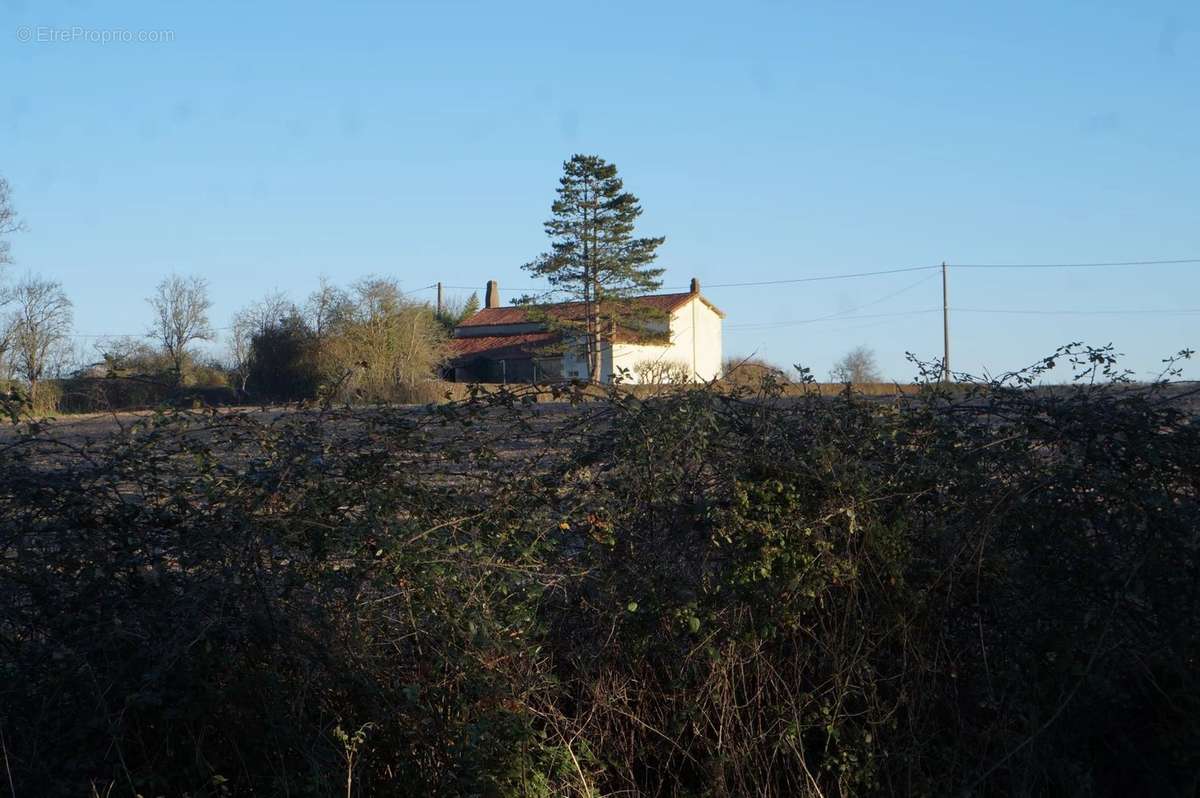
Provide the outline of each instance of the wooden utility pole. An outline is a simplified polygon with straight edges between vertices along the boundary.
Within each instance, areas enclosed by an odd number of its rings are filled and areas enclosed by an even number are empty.
[[[436,284],[436,302],[437,314],[440,318],[443,312],[443,303],[442,284],[439,280]]]
[[[943,381],[947,383],[951,382],[950,358],[949,316],[948,299],[948,289],[947,266],[944,261],[941,266],[942,280],[943,306],[943,327],[944,347],[942,377]]]

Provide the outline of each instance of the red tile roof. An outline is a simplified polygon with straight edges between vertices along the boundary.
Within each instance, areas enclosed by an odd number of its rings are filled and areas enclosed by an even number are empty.
[[[558,332],[536,332],[532,333],[454,338],[447,341],[451,360],[461,360],[479,356],[485,356],[492,359],[522,359],[544,354],[541,350],[557,343],[561,337]]]
[[[486,308],[460,323],[459,327],[511,325],[532,323],[529,317],[530,306],[508,306],[496,308]],[[669,313],[682,306],[695,295],[689,292],[642,296],[628,300],[633,309],[650,309]],[[584,321],[585,304],[581,302],[566,302],[550,305],[536,306],[561,320],[576,321]],[[723,318],[724,314],[704,298],[699,298]]]

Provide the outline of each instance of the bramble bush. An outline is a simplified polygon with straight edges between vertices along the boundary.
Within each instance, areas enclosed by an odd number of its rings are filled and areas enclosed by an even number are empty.
[[[1200,786],[1200,432],[1183,383],[1130,384],[1108,350],[1071,345],[1033,368],[980,383],[940,386],[929,373],[920,393],[891,399],[783,395],[771,378],[732,393],[687,385],[648,400],[614,389],[607,401],[581,402],[581,387],[500,389],[426,410],[308,405],[278,414],[165,410],[96,441],[74,440],[24,416],[19,395],[3,400],[14,425],[0,444],[0,740],[16,795],[677,795],[1193,795]],[[1038,377],[1063,360],[1075,364],[1076,382],[1037,388]]]

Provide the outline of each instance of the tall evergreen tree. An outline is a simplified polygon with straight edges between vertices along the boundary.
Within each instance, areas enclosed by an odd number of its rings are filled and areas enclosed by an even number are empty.
[[[616,166],[597,156],[576,154],[565,163],[551,217],[543,226],[551,240],[551,250],[522,267],[535,275],[547,278],[554,291],[582,304],[584,311],[581,321],[554,319],[555,324],[572,328],[584,339],[590,379],[597,383],[600,379],[602,345],[626,311],[628,298],[658,289],[664,269],[652,266],[657,249],[666,238],[634,238],[634,223],[642,212],[638,199],[624,190]]]

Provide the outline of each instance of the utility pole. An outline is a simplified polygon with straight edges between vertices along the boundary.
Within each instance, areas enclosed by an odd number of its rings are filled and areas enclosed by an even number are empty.
[[[439,280],[436,284],[437,294],[436,302],[437,316],[441,316],[443,312],[443,303],[442,284]]]
[[[948,293],[947,264],[943,261],[941,266],[943,303],[943,327],[944,349],[942,376],[943,382],[949,383],[951,380],[950,357],[949,316]]]

